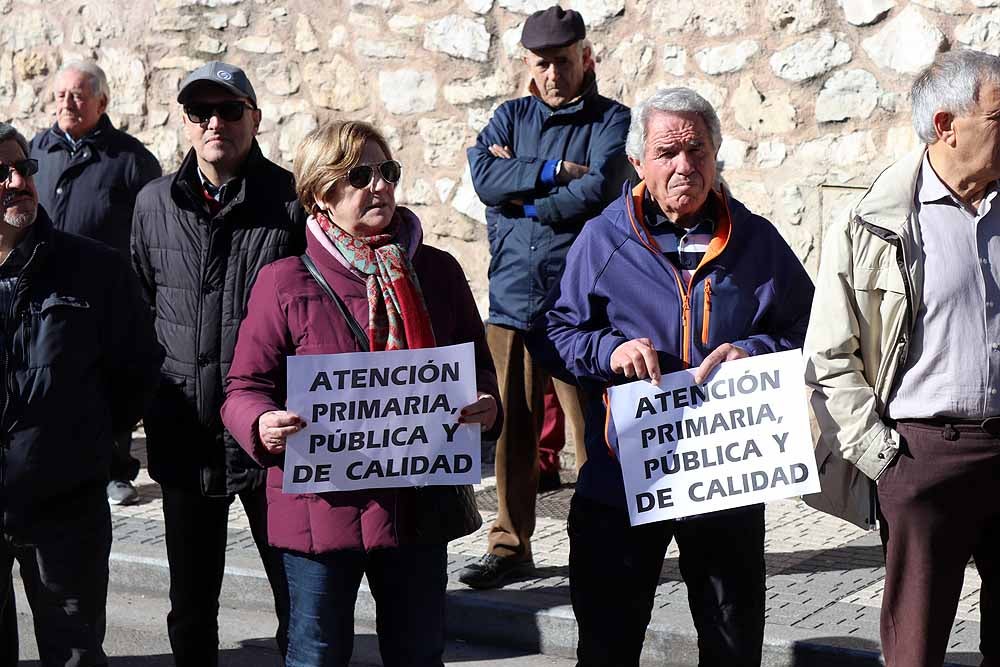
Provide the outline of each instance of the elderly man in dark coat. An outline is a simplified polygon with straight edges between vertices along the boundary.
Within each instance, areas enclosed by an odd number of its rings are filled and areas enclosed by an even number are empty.
[[[70,61],[55,74],[53,89],[56,105],[56,121],[53,126],[35,136],[30,145],[30,156],[38,161],[39,172],[34,176],[40,203],[50,217],[56,229],[98,240],[118,250],[127,258],[133,209],[136,196],[143,186],[162,174],[159,163],[140,141],[113,125],[106,113],[110,100],[110,91],[104,71],[92,61]],[[130,455],[131,432],[115,433],[110,482],[107,488],[108,501],[114,504],[130,504],[138,501],[138,493],[131,483],[139,471],[139,462]]]

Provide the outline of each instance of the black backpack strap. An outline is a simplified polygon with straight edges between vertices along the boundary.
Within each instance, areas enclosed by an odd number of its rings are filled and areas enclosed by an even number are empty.
[[[369,341],[367,335],[355,319],[350,313],[341,299],[334,291],[320,272],[310,257],[304,254],[299,257],[311,275],[335,304],[337,308],[348,325],[357,342],[363,351],[370,351]]]

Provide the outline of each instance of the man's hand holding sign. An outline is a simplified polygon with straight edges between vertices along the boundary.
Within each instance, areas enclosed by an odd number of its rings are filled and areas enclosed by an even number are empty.
[[[638,380],[649,378],[653,385],[658,385],[661,377],[657,353],[649,338],[637,338],[620,345],[612,354],[610,361],[612,371]],[[747,352],[739,347],[725,342],[706,357],[696,370],[694,378],[696,383],[702,383],[720,363],[748,357]]]
[[[749,358],[738,346],[722,345],[705,358],[700,367],[659,377],[658,385],[639,381],[609,389],[612,414],[618,434],[618,453],[623,473],[632,525],[699,514],[819,491],[806,408],[801,352],[793,350]],[[621,370],[625,375],[652,379],[660,375],[655,352],[648,356],[641,339],[621,345],[612,356],[613,369],[619,352],[626,358],[629,348],[637,353]]]

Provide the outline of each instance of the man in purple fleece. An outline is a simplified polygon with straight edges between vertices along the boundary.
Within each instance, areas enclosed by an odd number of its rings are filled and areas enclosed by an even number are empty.
[[[571,597],[579,628],[578,666],[638,665],[665,551],[675,536],[681,549],[680,564],[699,638],[700,666],[740,667],[760,665],[764,622],[764,508],[759,505],[634,527],[629,526],[621,468],[613,453],[616,435],[601,398],[607,386],[647,377],[656,382],[662,373],[695,367],[698,382],[724,361],[800,347],[803,341],[814,288],[802,265],[772,224],[740,205],[719,183],[716,159],[721,140],[720,122],[711,104],[687,88],[660,89],[634,109],[625,150],[642,181],[633,191],[625,186],[620,197],[597,218],[587,223],[568,256],[559,297],[547,318],[547,334],[565,368],[577,378],[587,395],[585,435],[588,457],[580,473],[569,517]]]

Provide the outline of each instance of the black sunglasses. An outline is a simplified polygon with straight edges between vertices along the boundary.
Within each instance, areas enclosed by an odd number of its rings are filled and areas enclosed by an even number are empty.
[[[371,184],[376,168],[384,181],[393,185],[399,182],[401,175],[401,167],[400,163],[394,160],[388,160],[376,165],[359,165],[349,169],[346,176],[349,184],[356,189],[365,189]]]
[[[0,164],[0,182],[6,182],[9,178],[12,171],[15,171],[24,178],[30,177],[38,172],[38,162],[36,159],[26,158],[10,165]]]
[[[240,121],[246,110],[256,108],[239,101],[227,101],[216,103],[194,103],[184,105],[184,111],[191,123],[200,124],[207,123],[213,115],[218,115],[221,120],[228,122]]]

